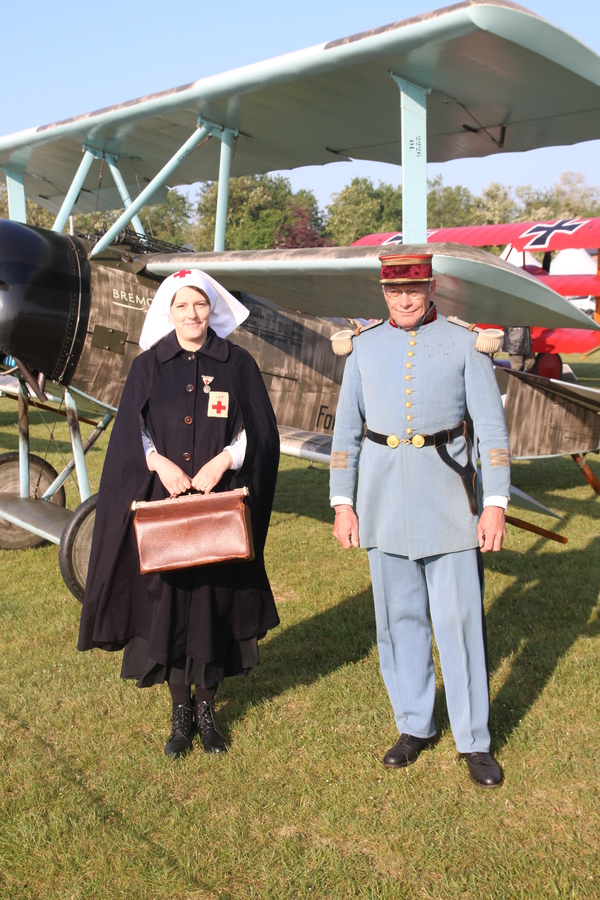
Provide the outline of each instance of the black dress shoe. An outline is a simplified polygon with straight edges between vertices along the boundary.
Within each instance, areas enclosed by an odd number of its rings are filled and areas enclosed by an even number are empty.
[[[383,759],[384,766],[391,768],[400,768],[405,767],[415,762],[422,750],[427,746],[433,743],[436,738],[421,738],[403,733],[395,744],[386,753]]]
[[[177,760],[180,756],[185,756],[192,745],[192,739],[194,720],[194,716],[193,709],[190,703],[182,704],[175,704],[174,702],[172,716],[172,730],[165,748],[165,755]]]
[[[492,755],[486,752],[473,752],[469,753],[459,753],[460,757],[465,760],[469,769],[471,779],[474,783],[484,787],[494,788],[500,786],[503,780],[502,770]]]
[[[214,754],[218,754],[227,752],[227,746],[224,737],[220,731],[216,722],[214,711],[214,705],[212,700],[205,700],[197,699],[195,695],[193,701],[196,711],[196,725],[197,731],[201,739],[205,752]]]

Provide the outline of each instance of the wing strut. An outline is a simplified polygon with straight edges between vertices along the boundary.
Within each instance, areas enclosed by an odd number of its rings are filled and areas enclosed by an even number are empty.
[[[225,251],[225,240],[230,172],[234,137],[238,136],[238,132],[224,127],[218,136],[221,140],[220,163],[218,181],[218,189],[214,244],[214,251]]]
[[[26,224],[26,205],[24,185],[24,175],[6,168],[3,168],[6,178],[9,213],[9,217],[11,220]]]
[[[87,175],[96,156],[95,152],[84,145],[83,149],[84,155],[67,193],[58,214],[52,227],[53,231],[62,232],[73,207],[76,202]]]
[[[117,161],[118,157],[106,154],[106,157],[113,179],[125,206],[127,210],[131,205],[132,201],[124,180],[117,165]],[[138,216],[134,215],[131,221],[136,232],[140,235],[145,235],[145,231],[141,222]]]
[[[402,184],[402,239],[404,244],[427,244],[427,106],[426,99],[430,89],[412,83],[390,72],[400,91],[401,120]]]
[[[133,218],[158,189],[164,185],[169,177],[183,160],[206,138],[210,136],[213,126],[212,124],[203,124],[199,117],[197,128],[189,138],[123,213],[93,248],[90,254],[92,258],[110,245],[123,228],[131,222]]]
[[[221,218],[226,220],[226,211],[232,139],[237,133],[223,126],[212,122],[206,121],[199,117],[196,130],[163,167],[93,248],[89,256],[94,257],[108,246],[126,225],[130,223],[139,211],[159,188],[163,186],[182,161],[202,142],[208,137],[217,136],[222,142],[222,151],[219,178],[219,193],[222,211]],[[221,230],[224,245],[224,220]]]
[[[123,202],[126,210],[131,206],[132,202],[129,192],[117,164],[118,156],[104,153],[99,150],[89,147],[85,143],[82,148],[84,156],[54,223],[52,230],[57,231],[62,231],[76,201],[94,159],[101,159],[105,158],[108,164],[114,181]],[[138,215],[133,215],[131,220],[136,232],[141,235],[145,235],[145,231]]]

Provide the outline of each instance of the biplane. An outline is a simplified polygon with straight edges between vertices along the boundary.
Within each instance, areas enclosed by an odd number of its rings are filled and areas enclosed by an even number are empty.
[[[403,165],[403,238],[416,253],[427,243],[427,162],[569,144],[600,138],[600,58],[582,44],[534,14],[506,0],[466,0],[453,6],[115,106],[0,138],[0,167],[7,184],[10,220],[0,222],[0,347],[18,379],[19,454],[0,457],[0,543],[46,540],[59,544],[60,569],[71,591],[82,596],[95,507],[86,472],[85,454],[113,417],[127,372],[137,352],[142,319],[162,278],[183,268],[201,267],[246,301],[252,315],[235,337],[258,358],[278,416],[284,452],[326,461],[342,365],[329,349],[329,337],[343,319],[378,317],[382,311],[377,246],[277,251],[224,252],[229,177],[352,159],[380,160]],[[442,241],[427,248],[433,250],[440,311],[471,322],[589,328],[590,320],[536,278],[479,249]],[[202,180],[218,180],[214,253],[204,254],[161,246],[145,235],[138,213],[145,204],[163,200],[165,185],[187,185]],[[41,471],[27,444],[29,404],[62,408],[69,421],[74,456],[62,473]],[[71,214],[120,206],[125,211],[104,234],[79,237],[63,233]],[[26,225],[26,196],[57,215],[51,231]],[[64,509],[63,483],[76,469],[82,504],[73,512]],[[84,445],[79,428],[80,417],[96,424]],[[538,507],[515,490],[512,502]]]

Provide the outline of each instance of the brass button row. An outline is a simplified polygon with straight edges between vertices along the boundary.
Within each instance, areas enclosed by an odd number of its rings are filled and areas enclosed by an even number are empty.
[[[409,427],[405,430],[408,435],[413,435],[413,429]],[[406,401],[405,408],[411,408],[413,404],[409,401]],[[412,414],[406,414],[407,421],[412,421]],[[409,342],[411,346],[415,346],[416,341],[412,340]],[[413,351],[409,351],[408,354],[409,357],[413,357],[414,355]],[[412,392],[411,388],[407,388],[406,391],[407,394],[411,394]],[[412,368],[412,363],[408,362],[406,365],[407,368]],[[406,374],[405,379],[409,381],[411,380],[411,376]],[[411,331],[411,335],[414,337],[418,333],[415,331]]]
[[[413,435],[413,429],[409,427],[405,432],[409,435]],[[408,344],[413,348],[416,344],[415,340],[411,339]],[[413,339],[417,334],[417,330],[412,330],[410,333]],[[408,400],[405,405],[407,409],[412,407],[412,403]],[[412,368],[412,363],[407,361],[406,366],[407,370]],[[410,358],[414,357],[414,353],[411,349],[407,354]],[[410,381],[412,375],[408,374],[404,376],[406,381]],[[412,414],[406,414],[407,421],[412,421]],[[411,394],[412,392],[411,388],[406,388],[406,394]]]

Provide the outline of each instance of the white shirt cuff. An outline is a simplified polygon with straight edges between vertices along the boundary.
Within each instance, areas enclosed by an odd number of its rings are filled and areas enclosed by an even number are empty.
[[[509,499],[505,496],[493,495],[486,498],[483,503],[483,507],[492,506],[499,507],[506,511]]]
[[[142,414],[140,413],[139,420],[140,418],[140,427],[143,447],[146,460],[152,452],[156,452],[156,448],[148,431]]]
[[[337,495],[332,497],[329,504],[333,507],[340,505],[348,505],[353,507],[353,503],[352,499],[343,496]]]
[[[233,463],[231,467],[233,471],[237,471],[242,467],[245,457],[247,446],[247,436],[244,428],[237,436],[232,442],[232,443],[224,448],[226,450],[230,453]]]

